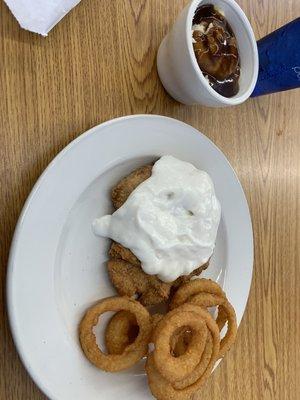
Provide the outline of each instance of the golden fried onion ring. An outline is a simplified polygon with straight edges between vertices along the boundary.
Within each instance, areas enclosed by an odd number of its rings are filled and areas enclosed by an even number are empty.
[[[205,308],[212,307],[218,307],[218,313],[216,321],[220,332],[227,322],[228,324],[227,331],[224,337],[221,341],[220,348],[220,352],[218,358],[222,358],[234,342],[237,334],[237,324],[235,312],[232,306],[227,299],[225,294],[218,284],[210,280],[204,279],[198,279],[189,282],[181,286],[175,294],[171,302],[170,307],[172,309],[177,307],[182,304],[187,303],[197,304],[198,305]]]
[[[79,336],[82,349],[89,361],[99,368],[106,371],[113,372],[120,371],[131,367],[143,357],[148,352],[148,343],[150,339],[152,327],[149,312],[139,302],[127,297],[110,297],[100,301],[88,310],[82,320],[79,327]],[[97,325],[99,317],[104,313],[110,311],[119,311],[124,310],[131,312],[135,317],[139,328],[139,332],[134,342],[125,347],[124,351],[120,354],[104,354],[99,348],[96,342],[96,338],[93,332],[93,327]]]
[[[180,286],[174,295],[171,301],[170,305],[170,309],[173,309],[185,303],[191,302],[192,297],[200,293],[207,293],[221,296],[226,297],[225,293],[217,283],[211,280],[202,278],[203,279],[196,279],[188,282]]]
[[[168,381],[172,383],[176,381],[181,380],[188,376],[195,368],[199,364],[199,360],[204,349],[207,337],[207,328],[204,320],[200,318],[195,318],[195,313],[181,309],[180,311],[175,310],[167,314],[157,327],[158,332],[153,334],[155,349],[153,354],[155,363],[159,371]],[[185,353],[179,357],[176,357],[172,354],[171,341],[173,334],[185,326],[191,329],[193,333],[191,340]]]
[[[127,346],[134,342],[138,335],[139,329],[136,318],[133,313],[123,310],[113,315],[109,321],[106,327],[105,334],[105,343],[108,354],[122,354]]]
[[[187,400],[199,389],[209,376],[219,353],[220,338],[218,326],[210,314],[201,307],[193,304],[185,304],[167,314],[161,322],[157,326],[155,330],[154,339],[155,351],[148,356],[146,366],[146,370],[148,377],[149,385],[152,393],[158,400]],[[166,358],[160,358],[161,344],[157,347],[161,337],[166,336],[162,330],[165,330],[169,334],[175,326],[178,327],[178,318],[184,315],[191,317],[190,323],[195,320],[200,321],[205,325],[206,335],[202,352],[198,354],[198,363],[191,372],[183,379],[173,382],[173,376],[171,381],[165,377],[170,371],[166,372],[168,369],[164,363]],[[182,319],[182,324],[187,324],[187,321]],[[178,316],[175,319],[174,315]]]
[[[171,353],[172,353],[174,357],[178,357],[184,354],[186,351],[191,341],[192,335],[192,331],[187,327],[183,327],[179,329],[171,336],[170,343]],[[156,327],[159,322],[161,321],[164,316],[161,314],[154,314],[153,316],[152,314],[152,318],[153,334],[154,332]]]

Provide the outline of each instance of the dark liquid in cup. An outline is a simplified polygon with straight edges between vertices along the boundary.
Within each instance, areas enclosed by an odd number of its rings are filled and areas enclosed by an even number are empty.
[[[237,94],[239,90],[240,64],[236,38],[229,24],[223,15],[212,5],[207,5],[199,6],[195,13],[193,20],[193,45],[196,58],[199,66],[204,75],[213,89],[224,97],[231,97]]]

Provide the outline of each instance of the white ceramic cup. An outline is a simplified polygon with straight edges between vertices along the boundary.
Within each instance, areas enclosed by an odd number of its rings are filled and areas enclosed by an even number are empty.
[[[256,84],[258,72],[258,54],[256,40],[251,26],[246,16],[238,4],[233,0],[193,0],[184,9],[175,23],[171,31],[163,40],[158,51],[157,62],[158,72],[163,85],[168,93],[175,99],[180,102],[188,105],[195,104],[200,104],[213,107],[221,107],[235,105],[242,103],[250,96]],[[241,74],[239,80],[239,91],[235,96],[228,98],[221,95],[213,89],[205,78],[198,64],[194,53],[192,41],[192,23],[195,12],[199,5],[205,4],[213,4],[223,11],[226,19],[229,23],[237,39],[241,68]]]

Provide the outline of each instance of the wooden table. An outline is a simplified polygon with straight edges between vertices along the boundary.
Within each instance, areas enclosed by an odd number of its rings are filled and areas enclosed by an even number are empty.
[[[235,169],[244,187],[252,214],[255,240],[255,264],[252,288],[246,312],[240,327],[236,345],[204,388],[199,399],[262,400],[296,400],[300,398],[300,334],[300,140],[300,90],[292,91],[251,100],[238,107],[222,110],[183,106],[172,100],[163,90],[156,72],[156,51],[161,40],[171,27],[185,0],[84,0],[45,38],[21,30],[4,3],[0,2],[0,132],[1,136],[0,157],[1,200],[0,235],[1,239],[0,354],[0,400],[46,399],[26,373],[17,355],[10,335],[5,308],[5,278],[9,248],[16,221],[26,198],[39,175],[56,154],[73,139],[91,127],[111,118],[127,114],[146,113],[161,114],[179,119],[200,129],[221,148]],[[240,0],[258,38],[300,15],[300,0]]]

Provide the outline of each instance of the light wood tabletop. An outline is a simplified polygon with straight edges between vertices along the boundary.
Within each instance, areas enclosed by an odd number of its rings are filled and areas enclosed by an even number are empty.
[[[56,154],[73,139],[91,127],[111,118],[128,114],[146,113],[167,115],[188,123],[205,133],[226,155],[237,173],[246,193],[252,216],[255,244],[255,260],[253,280],[248,305],[239,330],[236,344],[202,390],[199,399],[262,400],[296,400],[300,398],[300,249],[300,91],[296,90],[250,100],[242,105],[224,110],[182,105],[172,100],[164,91],[157,75],[156,54],[160,42],[187,1],[181,0],[83,0],[45,38],[22,30],[1,0],[0,7],[0,131],[1,138],[0,155],[1,202],[0,233],[1,240],[0,347],[0,400],[46,399],[24,370],[15,349],[8,326],[5,299],[5,282],[9,249],[16,221],[26,198],[39,175]],[[300,0],[238,0],[252,23],[257,39],[300,15]]]

